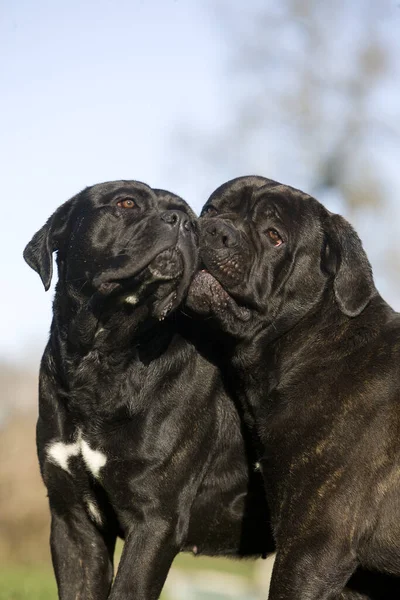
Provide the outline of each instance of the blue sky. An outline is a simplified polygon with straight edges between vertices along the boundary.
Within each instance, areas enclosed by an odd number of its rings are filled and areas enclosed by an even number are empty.
[[[53,289],[45,294],[38,276],[23,262],[22,252],[25,245],[57,206],[86,186],[102,181],[125,178],[142,180],[155,187],[164,187],[182,195],[197,211],[216,186],[231,177],[246,173],[229,172],[230,167],[200,168],[190,155],[178,150],[179,133],[187,124],[208,140],[232,118],[230,95],[236,84],[227,68],[229,53],[222,21],[214,18],[212,0],[94,0],[62,2],[20,0],[0,5],[0,70],[2,85],[0,101],[0,161],[2,172],[0,256],[2,279],[0,360],[36,363],[46,341],[50,324]],[[377,247],[380,257],[376,264],[379,282],[381,263],[391,242],[383,224],[376,235],[374,217],[363,227],[361,223],[361,237],[369,230],[375,234],[366,242],[367,250]],[[272,149],[268,158],[269,172],[260,172],[258,167],[266,162],[256,143],[252,150],[255,157],[248,157],[254,172],[279,179],[281,174],[274,172],[273,144],[280,141],[271,136]],[[397,178],[399,149],[384,157],[393,183]],[[389,282],[381,280],[387,299],[400,309],[400,298],[393,292]],[[400,203],[393,202],[393,219],[398,219]],[[283,178],[285,182],[299,186],[302,182]],[[231,153],[240,155],[241,148],[229,148]],[[395,105],[383,97],[386,108]],[[398,235],[392,242],[399,245]]]
[[[3,3],[0,16],[1,63],[2,93],[0,101],[1,128],[0,157],[3,172],[1,201],[2,215],[1,245],[3,290],[1,302],[3,320],[0,344],[0,359],[25,360],[44,346],[50,324],[52,290],[45,295],[38,276],[26,266],[22,258],[23,247],[56,207],[84,187],[97,182],[123,178],[139,179],[153,186],[169,188],[182,195],[197,209],[215,186],[203,177],[189,180],[185,164],[184,186],[180,187],[179,166],[171,158],[176,125],[182,122],[196,122],[196,126],[210,128],[222,119],[218,107],[218,72],[226,49],[201,4],[191,0],[125,1],[71,1],[67,3],[19,0],[15,3]]]

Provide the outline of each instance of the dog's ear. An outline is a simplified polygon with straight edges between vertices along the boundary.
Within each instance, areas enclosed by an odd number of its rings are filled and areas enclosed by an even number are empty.
[[[63,240],[66,234],[68,224],[72,210],[78,196],[75,196],[59,207],[50,217],[42,228],[36,232],[32,239],[25,248],[23,254],[25,260],[29,266],[37,272],[40,276],[46,291],[49,289],[52,277],[53,269],[53,260],[52,256],[54,251],[59,250],[60,244]]]
[[[328,219],[327,233],[328,237],[324,263],[328,271],[334,273],[334,281],[333,285],[335,298],[342,312],[350,317],[355,317],[363,311],[376,291],[373,279],[372,269],[364,250],[360,239],[351,225],[340,215],[332,214]]]

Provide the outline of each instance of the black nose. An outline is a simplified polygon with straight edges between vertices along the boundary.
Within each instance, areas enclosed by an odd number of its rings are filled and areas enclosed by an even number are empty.
[[[173,228],[175,227],[179,227],[187,231],[193,230],[193,224],[190,219],[188,215],[182,211],[178,210],[168,210],[161,214],[161,219]]]
[[[237,245],[238,241],[238,232],[227,224],[221,221],[213,220],[212,222],[206,225],[203,230],[203,234],[205,237],[207,244],[212,246],[215,248],[231,248]]]

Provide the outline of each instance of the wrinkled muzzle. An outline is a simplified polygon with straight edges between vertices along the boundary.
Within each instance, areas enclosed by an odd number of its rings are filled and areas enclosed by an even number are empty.
[[[134,305],[146,300],[152,300],[151,312],[157,319],[162,319],[179,305],[186,293],[197,266],[198,258],[197,237],[193,223],[183,211],[166,211],[160,218],[148,220],[146,228],[142,228],[141,235],[136,235],[131,245],[125,246],[124,251],[109,259],[107,267],[96,274],[93,279],[93,286],[103,296],[124,295],[127,302]]]

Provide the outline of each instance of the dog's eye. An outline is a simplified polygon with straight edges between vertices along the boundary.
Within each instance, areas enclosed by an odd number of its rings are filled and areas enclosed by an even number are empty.
[[[210,217],[214,216],[219,213],[218,212],[216,208],[211,205],[204,208],[201,214],[201,216],[205,216]]]
[[[281,236],[277,230],[273,228],[266,229],[266,233],[271,243],[276,247],[280,246],[283,242],[283,240]]]
[[[129,198],[125,198],[127,199],[120,200],[117,202],[117,206],[124,208],[132,208],[136,207],[136,203],[131,199]]]

